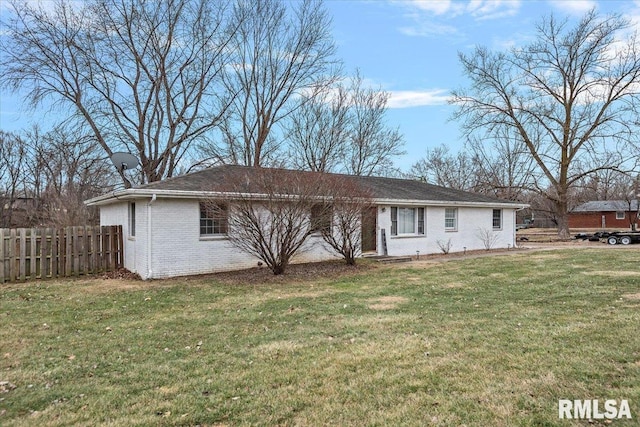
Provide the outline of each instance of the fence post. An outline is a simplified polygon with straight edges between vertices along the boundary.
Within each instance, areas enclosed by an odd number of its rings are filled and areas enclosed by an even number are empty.
[[[99,227],[92,226],[91,229],[91,258],[92,262],[91,263],[91,267],[93,272],[99,272],[100,268],[99,259],[98,255],[100,246],[99,243],[99,237],[98,230],[99,232]]]
[[[65,247],[64,230],[64,228],[57,229],[57,261],[58,269],[57,267],[56,277],[61,277],[65,275]]]
[[[27,229],[23,228],[18,229],[19,235],[19,251],[17,251],[19,254],[19,277],[21,281],[26,280],[26,230]]]
[[[108,271],[108,226],[102,226],[101,229],[101,266],[103,271]]]
[[[8,246],[9,252],[9,281],[15,281],[17,276],[16,267],[17,267],[16,250],[16,230],[11,228],[9,236],[9,248]]]
[[[40,268],[40,275],[35,278],[45,279],[47,275],[46,261],[47,255],[47,242],[48,232],[47,234],[48,228],[40,229],[40,258],[39,262]]]
[[[88,257],[90,248],[88,244],[88,226],[84,226],[79,229],[83,232],[82,233],[80,248],[81,252],[81,258],[82,272],[85,276],[89,274]]]
[[[6,276],[5,269],[5,229],[1,228],[0,229],[0,283],[3,283],[8,280]]]
[[[122,225],[118,225],[116,230],[118,238],[118,261],[117,268],[123,268],[124,266],[124,242]]]
[[[32,280],[36,278],[37,274],[37,269],[38,265],[37,258],[37,228],[31,228],[30,233],[30,279]]]

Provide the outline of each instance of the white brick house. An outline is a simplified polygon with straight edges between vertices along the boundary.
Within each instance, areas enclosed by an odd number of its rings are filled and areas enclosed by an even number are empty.
[[[122,225],[124,236],[124,267],[146,279],[244,269],[256,266],[259,260],[232,246],[228,239],[226,227],[218,227],[216,219],[210,218],[202,201],[216,196],[232,194],[225,184],[226,173],[242,171],[250,177],[252,168],[240,166],[218,166],[181,176],[128,189],[120,190],[85,201],[88,205],[99,206],[101,225]],[[452,252],[467,250],[485,249],[483,234],[493,240],[493,248],[515,247],[515,212],[527,206],[473,193],[449,189],[417,181],[391,178],[346,176],[369,190],[376,207],[363,215],[362,234],[362,252],[393,256],[440,253],[440,245],[450,242]],[[310,236],[305,245],[305,250],[293,258],[292,262],[304,262],[334,259],[338,256],[329,249],[320,236]],[[286,173],[311,174],[303,171],[286,171]]]

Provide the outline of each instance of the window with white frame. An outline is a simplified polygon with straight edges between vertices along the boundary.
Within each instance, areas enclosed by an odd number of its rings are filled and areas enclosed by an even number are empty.
[[[425,235],[425,208],[423,207],[414,208],[404,207],[391,207],[391,236],[408,235]]]
[[[625,212],[623,211],[616,211],[616,219],[619,220],[624,220],[625,218]]]
[[[502,229],[502,210],[500,209],[493,209],[493,215],[492,217],[493,229],[499,230],[497,229]]]
[[[311,225],[311,229],[312,233],[322,234],[327,233],[331,231],[332,218],[333,210],[330,205],[320,204],[316,204],[311,207],[310,218]]]
[[[445,208],[445,230],[452,231],[458,230],[457,229],[457,208]]]
[[[129,236],[131,237],[135,237],[136,233],[136,215],[135,210],[136,206],[135,202],[130,202],[132,203],[129,203],[128,221],[129,231]]]
[[[228,228],[228,208],[226,204],[209,202],[202,202],[200,205],[200,236],[210,236],[223,235],[227,234]]]

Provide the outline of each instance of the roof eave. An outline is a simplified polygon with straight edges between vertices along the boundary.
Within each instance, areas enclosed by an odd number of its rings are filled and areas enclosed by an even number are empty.
[[[260,194],[247,194],[236,192],[191,191],[189,190],[159,190],[146,189],[126,189],[116,191],[87,200],[84,203],[88,206],[104,206],[119,201],[127,201],[142,198],[150,198],[154,196],[166,198],[182,198],[186,199],[211,198],[236,198],[249,196],[258,199],[266,197]],[[519,209],[528,208],[528,204],[509,202],[483,202],[435,200],[373,198],[374,204],[396,205],[435,206],[458,207],[485,207]]]
[[[458,201],[410,199],[394,199],[374,198],[374,202],[377,204],[394,205],[439,206],[448,207],[484,207],[522,209],[530,207],[529,204],[502,201],[492,202],[487,201],[485,202]]]
[[[234,194],[238,195],[240,193],[213,192],[209,191],[191,191],[171,190],[137,189],[126,189],[117,191],[93,198],[85,201],[85,205],[90,206],[101,206],[110,204],[119,201],[125,201],[143,198],[150,198],[154,196],[168,198],[206,198],[229,197]]]

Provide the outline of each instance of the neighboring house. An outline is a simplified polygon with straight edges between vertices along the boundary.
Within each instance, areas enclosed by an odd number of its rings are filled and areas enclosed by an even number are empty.
[[[234,194],[226,183],[230,174],[243,173],[248,182],[257,169],[241,166],[220,166],[128,189],[116,191],[87,201],[89,206],[100,206],[100,225],[123,225],[125,267],[146,279],[243,269],[258,266],[258,259],[243,252],[231,245],[228,239],[227,219],[223,215],[233,215],[233,206],[211,213],[204,201]],[[440,244],[451,241],[451,252],[485,249],[482,235],[489,235],[493,242],[492,248],[516,247],[515,228],[516,211],[527,206],[482,195],[445,188],[413,180],[378,177],[341,176],[366,189],[373,199],[375,207],[362,214],[362,249],[364,253],[395,256],[440,253]],[[294,256],[293,263],[336,259],[337,255],[328,248],[320,235],[310,237],[303,252]],[[272,169],[273,173],[292,174],[314,174],[309,172]]]
[[[611,200],[607,201],[592,201],[581,204],[572,210],[569,215],[569,228],[630,228],[632,223],[638,223],[638,200],[633,200],[629,201],[623,200]]]

